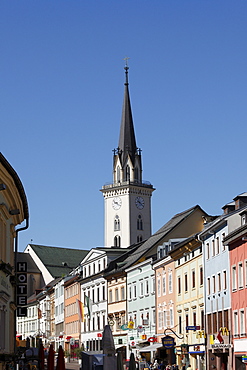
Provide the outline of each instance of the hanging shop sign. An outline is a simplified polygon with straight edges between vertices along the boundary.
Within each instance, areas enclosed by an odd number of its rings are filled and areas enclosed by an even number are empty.
[[[163,337],[162,339],[162,343],[164,347],[168,349],[169,348],[173,348],[175,346],[175,342],[173,337],[166,335],[168,336]]]
[[[133,329],[134,327],[134,322],[133,321],[129,321],[128,324],[128,329]]]
[[[121,330],[128,330],[129,328],[128,329],[128,324],[124,324],[121,326]]]
[[[149,337],[148,340],[148,342],[153,343],[153,342],[157,342],[157,338],[153,337]]]

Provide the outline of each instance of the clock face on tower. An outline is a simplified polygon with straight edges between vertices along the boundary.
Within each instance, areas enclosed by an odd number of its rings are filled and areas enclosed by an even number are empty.
[[[143,209],[145,204],[144,199],[142,197],[138,196],[137,198],[136,196],[135,203],[136,207],[139,209]]]
[[[112,206],[114,210],[116,210],[120,209],[121,205],[122,205],[122,201],[120,197],[114,197],[112,202]]]

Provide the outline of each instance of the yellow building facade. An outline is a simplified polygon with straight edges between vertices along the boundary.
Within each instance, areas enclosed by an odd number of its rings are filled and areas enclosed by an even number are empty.
[[[11,362],[15,352],[16,330],[16,320],[15,313],[17,306],[15,286],[15,269],[16,260],[15,256],[17,251],[17,243],[18,229],[15,227],[26,220],[26,225],[18,231],[28,228],[28,205],[24,189],[20,180],[16,172],[3,155],[0,152],[0,326],[1,330],[0,343],[0,370],[4,368],[7,362]]]

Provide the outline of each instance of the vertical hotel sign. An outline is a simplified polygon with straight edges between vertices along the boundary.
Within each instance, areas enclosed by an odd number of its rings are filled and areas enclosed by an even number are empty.
[[[17,262],[17,269],[16,273],[17,277],[17,316],[20,317],[26,317],[27,315],[27,262]]]

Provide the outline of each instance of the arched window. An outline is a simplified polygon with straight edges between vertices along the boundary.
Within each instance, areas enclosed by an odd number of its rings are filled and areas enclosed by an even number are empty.
[[[121,239],[119,235],[116,235],[114,238],[114,246],[116,247],[120,247],[121,245]]]
[[[114,220],[114,231],[119,231],[120,229],[120,219],[118,215],[117,214]]]
[[[117,182],[120,182],[120,168],[118,165],[117,170]]]
[[[143,240],[142,235],[138,235],[137,238],[137,242],[141,242]]]
[[[125,171],[125,180],[128,181],[130,180],[130,169],[129,165],[127,165]]]
[[[143,230],[143,223],[142,216],[140,215],[138,215],[137,222],[137,230]]]

